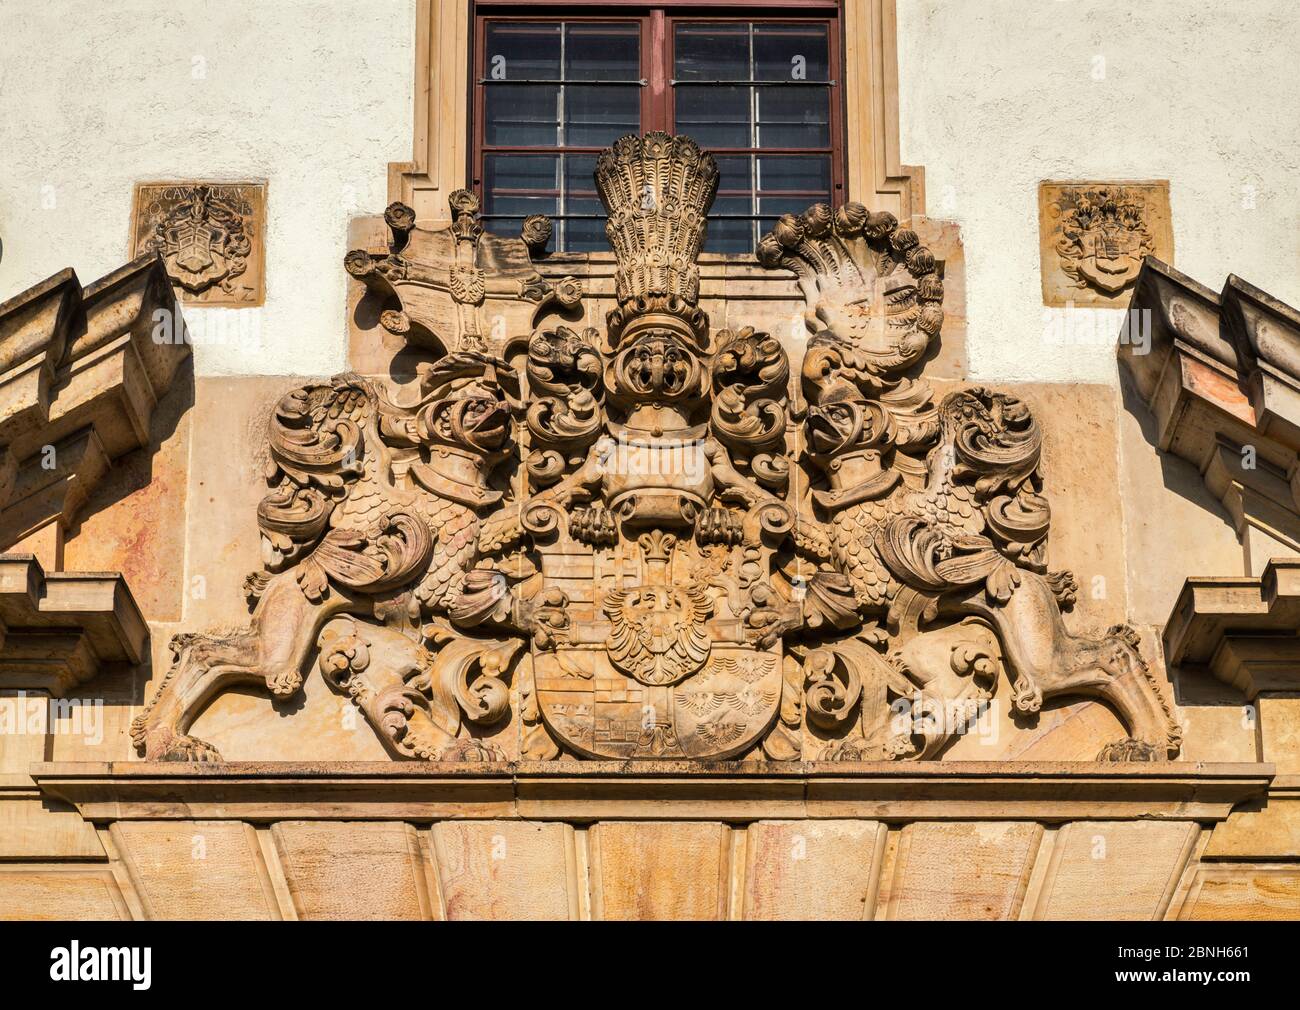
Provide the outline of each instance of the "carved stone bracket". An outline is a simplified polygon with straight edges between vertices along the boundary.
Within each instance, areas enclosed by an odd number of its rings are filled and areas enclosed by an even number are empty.
[[[92,489],[116,459],[148,443],[153,408],[169,388],[179,365],[190,353],[177,300],[159,257],[152,253],[135,260],[84,289],[69,268],[0,304],[0,548],[10,547],[36,531],[54,523],[60,536],[73,522]]]
[[[1193,464],[1231,517],[1243,546],[1245,574],[1259,575],[1270,558],[1300,554],[1300,313],[1232,274],[1219,295],[1162,262],[1148,258],[1141,270],[1118,348],[1119,359],[1157,421],[1157,447]]]
[[[1298,690],[1300,683],[1300,559],[1269,560],[1261,577],[1188,578],[1164,630],[1166,657],[1170,666],[1182,670],[1206,670],[1219,680],[1241,691],[1249,702],[1262,693]]]
[[[106,663],[142,663],[147,653],[148,627],[120,573],[45,572],[33,555],[0,554],[0,689],[40,690],[58,698],[94,677]]]
[[[70,268],[0,304],[0,550],[24,543],[40,547],[49,569],[61,568],[63,533],[74,523],[94,487],[118,458],[149,443],[152,412],[190,351],[179,307],[161,260],[154,252],[136,259],[84,289]],[[140,663],[147,657],[147,626],[120,573],[46,572],[33,554],[0,554],[0,687],[46,691],[57,697],[95,676],[106,663]]]

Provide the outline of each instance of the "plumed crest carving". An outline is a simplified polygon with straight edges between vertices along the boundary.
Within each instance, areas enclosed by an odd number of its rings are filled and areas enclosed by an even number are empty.
[[[715,159],[689,138],[653,132],[642,137],[624,136],[598,157],[595,175],[596,189],[608,214],[605,231],[617,260],[616,288],[617,306],[607,319],[611,343],[616,343],[630,321],[647,313],[663,313],[682,320],[698,340],[707,340],[707,318],[698,310],[699,276],[696,260],[705,239],[708,212],[716,196],[719,174]]]
[[[349,254],[348,270],[405,306],[390,323],[417,334],[416,308],[446,293],[456,348],[419,336],[431,353],[400,398],[383,380],[344,375],[287,393],[270,419],[268,492],[258,511],[266,564],[246,584],[255,605],[249,627],[233,634],[177,636],[174,666],[133,732],[147,756],[214,760],[212,748],[186,734],[199,706],[225,684],[263,680],[275,697],[291,696],[312,667],[359,706],[394,757],[421,760],[601,758],[915,760],[939,758],[960,733],[1002,698],[1028,723],[1051,697],[1100,697],[1124,724],[1128,737],[1100,748],[1102,760],[1160,759],[1178,751],[1179,730],[1129,627],[1075,636],[1063,621],[1078,589],[1071,574],[1046,567],[1051,511],[1043,487],[1043,434],[1026,402],[983,386],[952,391],[938,403],[915,371],[942,324],[940,267],[912,231],[855,203],[784,216],[757,251],[766,266],[794,271],[805,298],[810,338],[796,369],[779,339],[743,325],[709,334],[695,263],[718,178],[714,160],[685,137],[625,137],[598,159],[597,178],[618,263],[617,298],[606,333],[537,321],[493,347],[481,323],[484,302],[529,300],[535,285],[520,239],[504,245],[483,230],[471,194],[452,193],[452,227],[424,233],[401,204],[388,209],[394,244],[387,258]],[[532,220],[529,241],[540,246],[546,228]]]
[[[815,383],[826,381],[828,373],[843,371],[847,378],[867,385],[905,370],[923,356],[942,326],[943,286],[933,254],[921,244],[914,230],[901,228],[891,213],[870,211],[859,203],[848,203],[834,209],[819,203],[800,215],[785,214],[759,244],[756,253],[763,266],[794,270],[806,300],[806,324],[820,350],[809,356],[804,375]]]

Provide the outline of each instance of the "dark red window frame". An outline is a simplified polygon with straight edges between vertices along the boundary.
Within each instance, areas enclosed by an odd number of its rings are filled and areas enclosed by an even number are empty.
[[[830,109],[830,148],[738,148],[714,149],[719,156],[736,155],[829,154],[831,191],[835,200],[843,199],[846,174],[841,5],[839,0],[727,0],[706,4],[686,2],[650,4],[633,0],[541,0],[523,5],[514,0],[479,0],[470,6],[473,21],[470,93],[471,138],[469,171],[473,190],[483,199],[485,155],[494,154],[597,154],[602,147],[485,144],[486,62],[487,25],[492,21],[533,22],[639,22],[641,31],[641,130],[674,130],[674,90],[672,82],[674,23],[761,21],[787,23],[808,19],[827,24]],[[774,191],[760,191],[760,196],[780,196]]]

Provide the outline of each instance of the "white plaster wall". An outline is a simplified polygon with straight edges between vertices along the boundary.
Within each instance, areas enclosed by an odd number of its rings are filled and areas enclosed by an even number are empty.
[[[1300,3],[1289,0],[898,0],[901,148],[903,163],[925,165],[928,215],[960,222],[966,250],[971,378],[1115,382],[1115,340],[1123,313],[1115,310],[1046,310],[1042,308],[1037,211],[1037,184],[1044,179],[1099,178],[1170,179],[1176,267],[1217,291],[1228,273],[1235,273],[1293,305],[1300,305],[1300,76],[1295,69],[1300,43]]]
[[[68,265],[87,284],[128,260],[132,185],[137,181],[198,177],[268,180],[267,301],[262,309],[187,309],[199,374],[325,374],[345,368],[345,275],[342,264],[350,215],[381,212],[386,202],[386,163],[411,158],[414,0],[113,0],[0,0],[0,301]]]

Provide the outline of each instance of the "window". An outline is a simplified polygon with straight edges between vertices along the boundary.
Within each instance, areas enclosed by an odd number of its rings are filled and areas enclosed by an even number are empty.
[[[705,248],[708,252],[747,253],[780,215],[831,199],[842,188],[841,121],[837,83],[838,27],[835,4],[810,1],[770,9],[774,17],[757,18],[764,4],[744,5],[745,16],[699,16],[700,4],[654,7],[623,5],[628,16],[583,16],[583,6],[572,5],[573,15],[541,18],[510,13],[479,15],[476,36],[474,177],[488,223],[501,234],[517,231],[526,215],[542,212],[555,219],[555,248],[570,251],[606,250],[603,211],[592,182],[596,156],[621,135],[659,129],[691,136],[718,158],[720,181]]]

